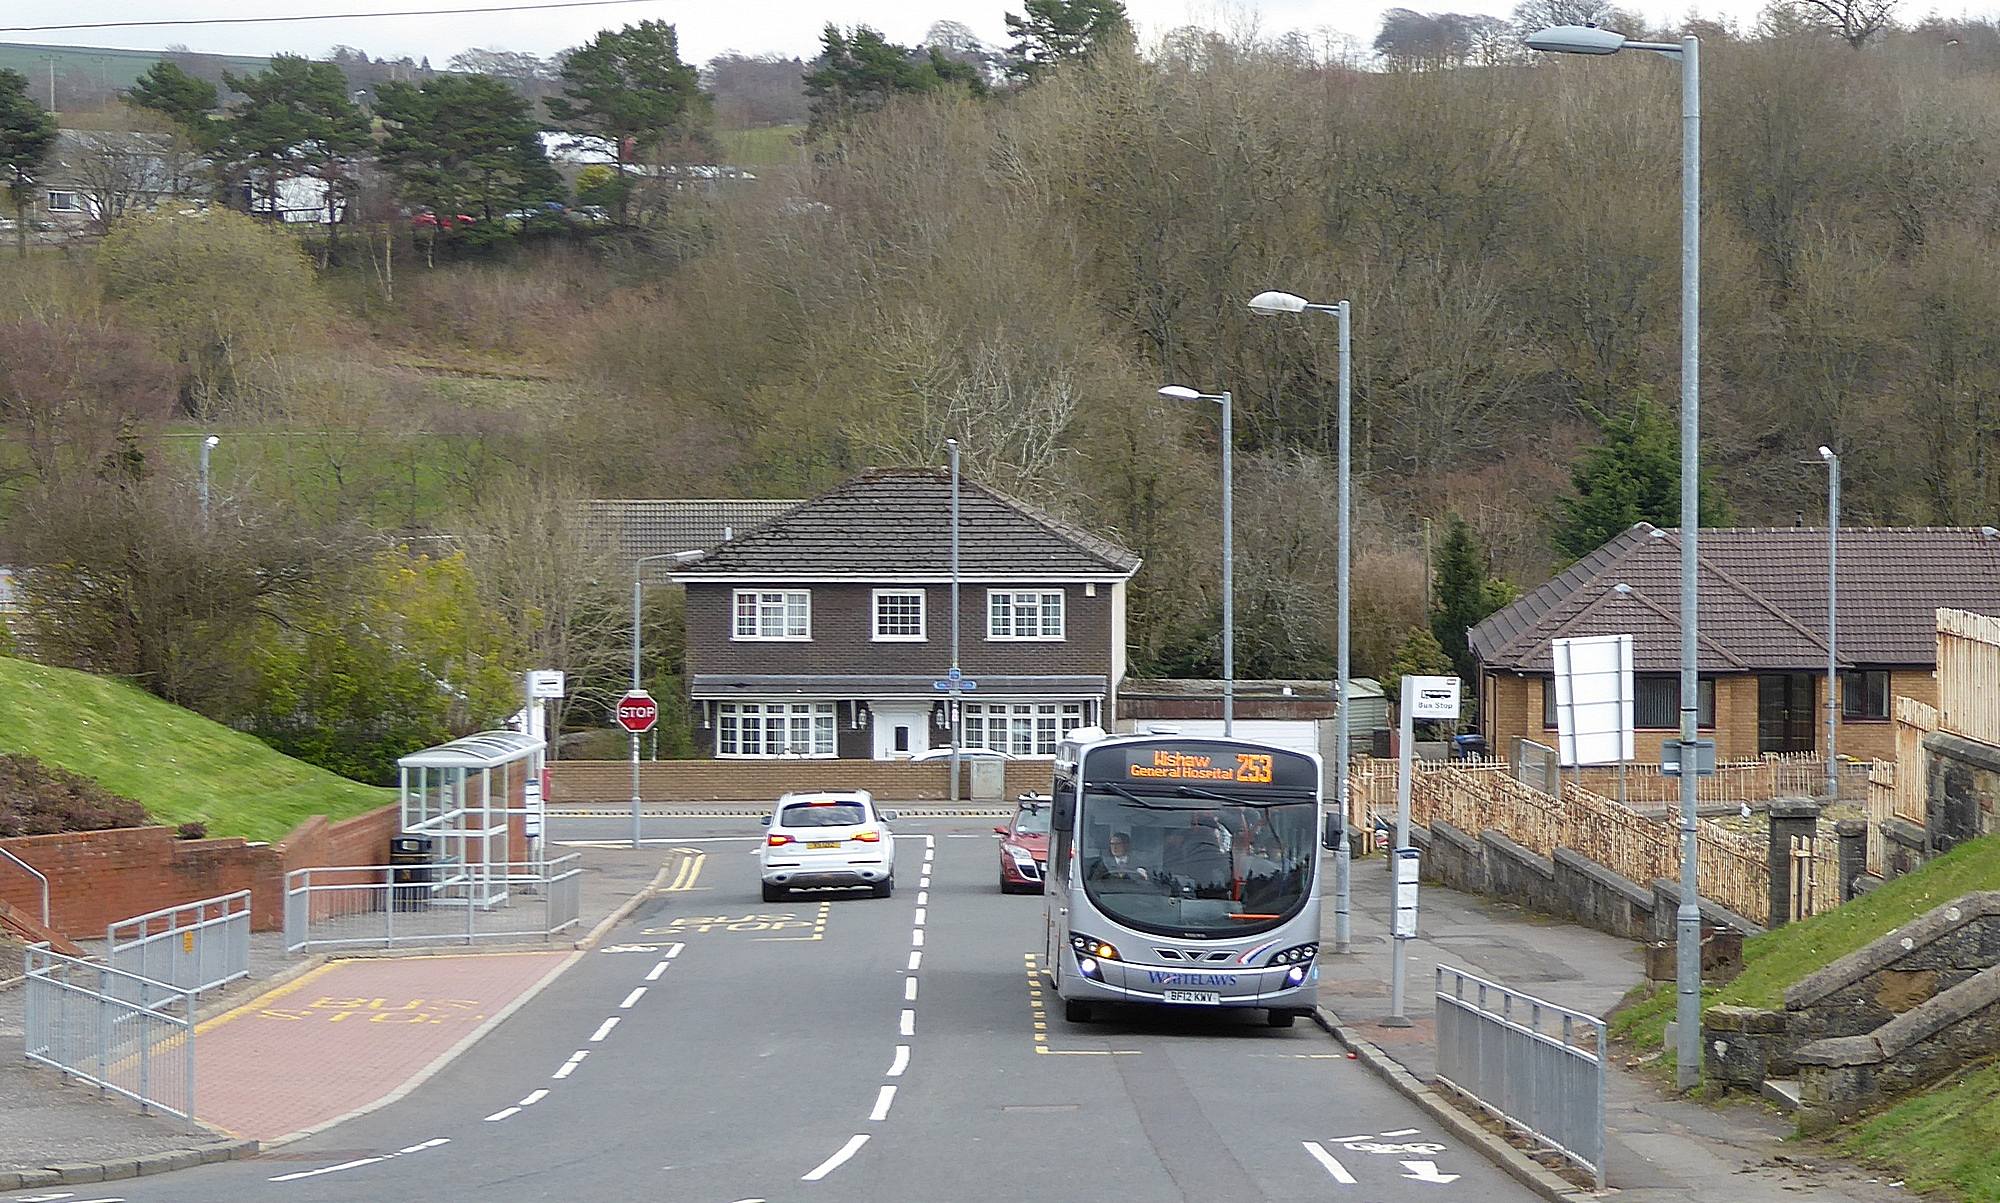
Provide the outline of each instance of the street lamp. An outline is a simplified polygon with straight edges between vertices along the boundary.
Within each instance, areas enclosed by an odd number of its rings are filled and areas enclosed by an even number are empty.
[[[1261,316],[1281,316],[1309,312],[1333,313],[1338,319],[1338,487],[1337,590],[1336,738],[1333,797],[1341,817],[1335,860],[1335,952],[1348,953],[1351,945],[1350,884],[1351,850],[1348,819],[1350,634],[1349,615],[1351,456],[1350,303],[1316,304],[1294,294],[1266,290],[1249,299],[1248,309]]]
[[[665,560],[684,562],[702,555],[698,550],[645,555],[635,558],[632,599],[631,660],[631,691],[638,692],[641,688],[640,652],[641,646],[641,615],[644,566],[648,563]],[[631,846],[634,850],[641,848],[640,743],[640,734],[634,731],[630,735],[630,776],[632,820]]]
[[[1220,402],[1222,418],[1221,449],[1222,476],[1223,612],[1223,668],[1224,682],[1223,717],[1225,738],[1233,735],[1235,683],[1233,595],[1233,407],[1231,391],[1226,390],[1218,394],[1207,394],[1182,386],[1168,386],[1158,389],[1159,396],[1175,400]]]
[[[201,443],[199,453],[199,504],[202,517],[206,521],[209,510],[210,486],[210,453],[220,442],[219,436],[209,435]]]
[[[1827,804],[1831,805],[1839,801],[1838,764],[1836,750],[1837,729],[1841,711],[1841,700],[1837,686],[1837,544],[1839,517],[1839,455],[1823,444],[1818,449],[1818,454],[1828,467],[1827,608],[1826,733],[1826,776]]]
[[[1681,386],[1681,707],[1680,738],[1681,846],[1680,901],[1676,916],[1677,947],[1676,1082],[1682,1090],[1694,1087],[1700,1074],[1700,919],[1696,889],[1696,827],[1699,756],[1698,733],[1698,641],[1697,580],[1699,528],[1699,250],[1700,128],[1699,39],[1689,35],[1676,42],[1640,42],[1595,26],[1559,26],[1526,37],[1528,48],[1555,53],[1606,55],[1629,49],[1679,58],[1682,69],[1682,327]]]

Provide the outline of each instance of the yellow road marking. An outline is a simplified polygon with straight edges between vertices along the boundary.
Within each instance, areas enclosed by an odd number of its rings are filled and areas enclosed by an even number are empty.
[[[330,961],[302,974],[288,983],[265,993],[252,1000],[197,1024],[194,1030],[196,1035],[200,1035],[244,1014],[261,1010],[271,1001],[297,991],[316,978],[331,970],[341,962]]]
[[[820,902],[814,922],[812,934],[794,937],[778,937],[770,936],[754,937],[755,939],[778,942],[803,942],[823,940],[832,902]]]
[[[683,892],[693,890],[705,864],[706,853],[694,851],[692,855],[684,858],[670,884],[662,888],[662,892]],[[676,850],[685,852],[690,850]]]
[[[1038,955],[1028,952],[1024,957],[1034,1031],[1032,1037],[1034,1052],[1041,1055],[1074,1055],[1097,1056],[1141,1055],[1142,1050],[1109,1050],[1057,1049],[1048,1046],[1046,1009],[1042,996],[1042,983]]]

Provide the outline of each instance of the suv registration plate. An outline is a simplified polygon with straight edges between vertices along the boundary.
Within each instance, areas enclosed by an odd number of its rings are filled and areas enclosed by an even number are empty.
[[[839,841],[812,841],[807,844],[808,850],[819,850],[836,849],[842,846]]]
[[[1169,989],[1164,992],[1164,1001],[1168,1003],[1206,1005],[1219,1005],[1220,999],[1219,992],[1182,990]]]

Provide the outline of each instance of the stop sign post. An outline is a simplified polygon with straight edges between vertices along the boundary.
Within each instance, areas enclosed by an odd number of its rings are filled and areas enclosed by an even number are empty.
[[[614,710],[614,721],[630,734],[632,832],[631,843],[636,851],[641,845],[640,748],[640,736],[654,728],[659,718],[659,706],[647,691],[637,687],[638,669],[635,624],[634,669],[634,687],[621,697]]]
[[[620,699],[615,711],[615,721],[635,737],[650,731],[658,722],[659,708],[657,703],[645,690],[632,690]],[[635,742],[633,759],[637,759]]]

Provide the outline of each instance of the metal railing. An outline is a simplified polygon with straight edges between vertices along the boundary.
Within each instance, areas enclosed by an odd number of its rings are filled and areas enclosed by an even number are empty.
[[[34,877],[39,882],[40,904],[40,921],[43,927],[48,928],[50,921],[50,887],[48,878],[34,867],[3,847],[0,847],[0,856]]]
[[[294,952],[314,948],[465,943],[502,939],[547,939],[580,922],[580,854],[571,854],[552,861],[478,865],[444,862],[420,865],[319,867],[292,871],[286,877],[284,925],[286,949]]]
[[[139,978],[166,983],[194,995],[250,974],[251,892],[246,890],[142,914],[107,926],[105,958],[110,967]]]
[[[1521,1131],[1593,1174],[1595,1188],[1604,1188],[1606,1029],[1601,1019],[1526,995],[1460,970],[1439,966],[1436,970],[1437,1079],[1511,1127]]]
[[[53,952],[46,944],[30,945],[25,954],[25,1053],[29,1060],[136,1102],[144,1112],[155,1109],[191,1121],[195,1111],[195,1043],[191,996],[169,984]]]

